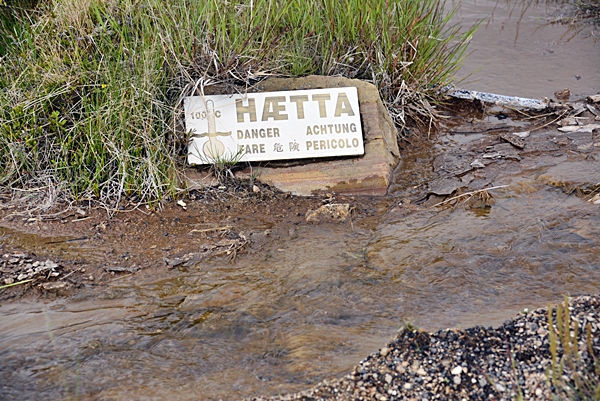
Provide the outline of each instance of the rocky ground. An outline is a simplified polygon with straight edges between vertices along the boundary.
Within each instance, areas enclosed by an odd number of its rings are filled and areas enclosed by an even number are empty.
[[[567,331],[573,337],[570,341],[564,336],[557,348],[558,361],[565,354],[564,349],[578,350],[565,360],[565,370],[554,383],[551,379],[552,368],[560,365],[552,362],[553,341],[549,332],[547,308],[524,313],[496,328],[475,327],[465,330],[450,329],[429,333],[407,326],[401,329],[397,337],[379,351],[362,360],[349,374],[338,380],[324,381],[311,389],[297,394],[270,398],[254,398],[253,400],[478,400],[511,400],[594,399],[590,398],[577,398],[590,389],[581,384],[591,385],[592,391],[600,391],[600,296],[580,296],[569,300],[570,325]],[[555,323],[550,330],[559,338],[564,326]],[[557,321],[557,309],[553,307],[553,322]]]

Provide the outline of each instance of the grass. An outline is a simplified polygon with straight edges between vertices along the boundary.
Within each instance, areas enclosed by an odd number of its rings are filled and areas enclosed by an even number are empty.
[[[584,327],[580,328],[577,320],[570,317],[568,297],[565,297],[564,303],[554,308],[548,307],[549,334],[551,358],[551,368],[548,374],[549,380],[554,387],[558,398],[562,400],[595,401],[600,400],[600,357],[594,349],[594,338],[590,322]]]
[[[209,164],[212,174],[219,183],[224,184],[230,181],[235,181],[236,179],[233,172],[234,168],[239,164],[244,154],[243,150],[240,148],[236,154],[226,152],[223,156],[216,156],[211,158],[203,156],[201,152],[197,149],[191,149],[189,153],[195,153],[205,164]]]
[[[0,286],[0,290],[14,286],[15,286],[28,283],[34,280],[32,279],[28,279],[30,280],[26,280],[13,283]]]
[[[182,120],[182,99],[209,85],[221,83],[233,90],[243,90],[267,76],[341,75],[374,82],[397,124],[428,121],[431,100],[437,87],[449,83],[462,58],[475,27],[463,31],[448,24],[453,12],[446,13],[438,0],[209,0],[201,1],[171,0],[1,0],[0,13],[0,186],[9,189],[53,186],[74,200],[94,199],[112,203],[124,196],[134,196],[143,201],[158,200],[181,191],[180,168],[184,163],[188,140]]]

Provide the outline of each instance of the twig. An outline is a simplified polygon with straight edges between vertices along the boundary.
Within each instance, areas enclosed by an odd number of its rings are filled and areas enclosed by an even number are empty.
[[[189,234],[196,233],[206,233],[214,231],[225,231],[229,230],[233,228],[232,226],[224,226],[222,227],[218,227],[203,229],[192,229],[189,233]]]
[[[547,123],[535,128],[528,130],[531,132],[545,127],[561,119],[563,116],[569,112],[569,110],[565,110],[564,112],[555,119]]]
[[[14,286],[26,283],[33,281],[33,279],[29,279],[27,280],[26,280],[14,283],[1,286],[0,285],[0,290],[3,289]]]
[[[72,238],[73,239],[60,240],[48,242],[44,243],[47,245],[52,244],[66,243],[79,241],[83,241],[88,239],[88,237],[86,236],[82,236],[84,237]]]
[[[77,272],[81,271],[82,268],[77,268],[79,269],[76,269],[70,272],[61,278],[61,280],[64,280],[65,279],[74,273]]]
[[[115,278],[109,281],[112,282],[123,279],[123,278],[132,276],[134,274],[132,273],[129,274],[123,275]]]
[[[432,207],[436,207],[452,201],[466,196],[471,196],[478,193],[483,192],[494,189],[504,188],[510,186],[508,185],[500,185],[502,186],[498,186],[486,188],[458,195],[454,197],[447,199],[432,206]]]

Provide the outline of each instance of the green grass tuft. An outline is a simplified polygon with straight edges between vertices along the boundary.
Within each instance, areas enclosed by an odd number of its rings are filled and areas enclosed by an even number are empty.
[[[578,321],[570,316],[569,299],[565,296],[563,304],[554,308],[548,307],[548,321],[551,358],[551,366],[548,375],[549,382],[553,385],[558,398],[563,400],[600,401],[600,357],[595,349],[595,342],[590,323],[583,327],[579,327]]]

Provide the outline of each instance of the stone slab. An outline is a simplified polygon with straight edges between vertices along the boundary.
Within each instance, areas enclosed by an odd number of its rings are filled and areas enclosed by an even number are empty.
[[[575,190],[585,193],[595,192],[600,186],[600,163],[596,163],[583,161],[567,161],[548,168],[547,171],[540,175],[538,179],[550,185],[562,188],[565,192],[570,193]]]
[[[236,174],[241,177],[253,176],[284,191],[299,195],[313,195],[322,192],[330,192],[349,195],[386,195],[392,170],[398,162],[399,152],[396,136],[396,128],[391,120],[375,86],[363,81],[338,77],[310,76],[299,78],[273,78],[263,81],[257,85],[256,90],[262,92],[324,88],[357,87],[364,137],[365,155],[358,157],[349,157],[330,159],[309,159],[291,163],[279,162],[271,162],[251,167]],[[188,169],[186,173],[188,188],[196,188],[215,183],[209,181],[206,172]]]

